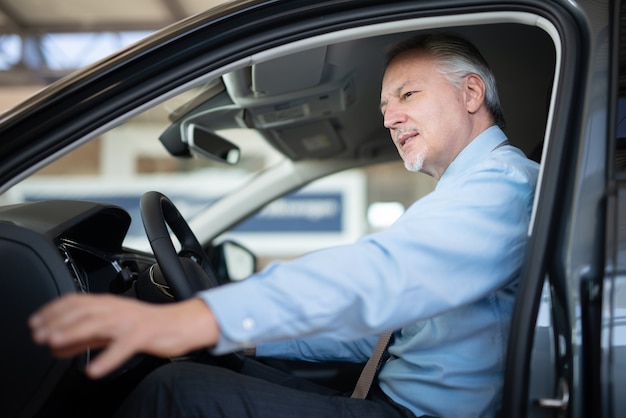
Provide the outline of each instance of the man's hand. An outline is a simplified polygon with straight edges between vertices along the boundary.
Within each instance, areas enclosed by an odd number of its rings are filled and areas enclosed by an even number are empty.
[[[55,356],[68,357],[84,352],[88,348],[106,348],[87,366],[86,374],[93,378],[100,378],[122,364],[135,354],[142,352],[162,357],[171,357],[184,354],[192,350],[217,344],[219,336],[219,329],[213,313],[201,299],[195,298],[172,304],[156,305],[110,295],[95,295],[69,294],[43,307],[30,318],[29,322],[35,343],[49,346]]]

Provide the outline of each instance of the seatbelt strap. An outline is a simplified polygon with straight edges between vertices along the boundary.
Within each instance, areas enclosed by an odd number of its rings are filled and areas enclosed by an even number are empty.
[[[374,379],[382,363],[383,355],[389,344],[393,332],[389,332],[380,335],[373,352],[371,356],[363,368],[355,386],[355,388],[351,396],[352,398],[365,399],[368,394]]]

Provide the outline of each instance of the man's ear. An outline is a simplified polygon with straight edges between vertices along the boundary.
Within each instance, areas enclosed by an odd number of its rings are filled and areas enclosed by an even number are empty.
[[[485,91],[486,89],[485,84],[482,78],[475,74],[472,73],[466,76],[464,85],[465,91],[466,104],[468,112],[473,114],[479,110],[483,104],[485,99]]]

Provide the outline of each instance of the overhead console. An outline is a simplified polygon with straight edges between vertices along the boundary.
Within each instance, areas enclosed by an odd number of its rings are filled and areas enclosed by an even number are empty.
[[[321,47],[278,58],[235,71],[222,77],[231,100],[239,107],[244,109],[244,119],[247,126],[261,130],[275,146],[292,159],[329,157],[341,151],[344,146],[336,127],[330,120],[348,109],[356,100],[356,90],[353,78],[349,75],[339,76],[333,73],[333,66],[326,63],[327,47]]]

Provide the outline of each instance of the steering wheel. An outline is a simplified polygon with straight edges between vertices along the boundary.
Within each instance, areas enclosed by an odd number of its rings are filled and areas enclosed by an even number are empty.
[[[151,191],[144,194],[140,201],[140,210],[145,231],[158,264],[155,270],[160,270],[169,286],[175,299],[182,300],[190,298],[198,291],[217,286],[218,281],[209,260],[202,247],[185,220],[170,199],[157,191]],[[177,253],[168,230],[168,226],[181,244],[181,250]]]

